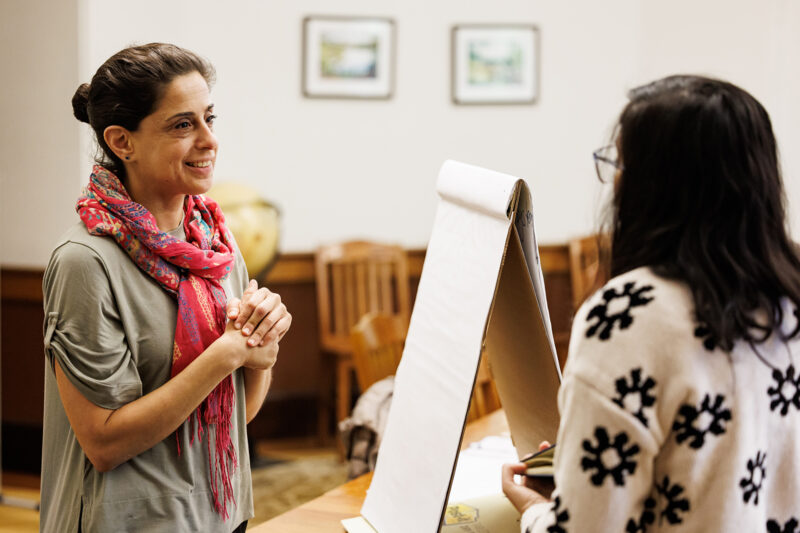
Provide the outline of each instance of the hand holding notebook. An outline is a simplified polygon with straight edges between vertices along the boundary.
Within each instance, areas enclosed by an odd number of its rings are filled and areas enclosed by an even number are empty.
[[[520,461],[526,465],[525,476],[537,478],[548,478],[552,480],[554,473],[553,459],[555,452],[555,444],[546,447],[537,452],[525,457]]]

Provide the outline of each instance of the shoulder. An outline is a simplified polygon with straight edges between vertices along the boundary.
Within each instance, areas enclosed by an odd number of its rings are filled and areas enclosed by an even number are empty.
[[[674,375],[686,372],[692,365],[687,363],[703,348],[703,340],[698,332],[691,292],[684,283],[659,277],[649,268],[639,268],[612,279],[586,301],[576,314],[573,326],[566,371],[592,381],[599,376],[615,378],[622,374],[640,368],[657,375]]]
[[[690,290],[684,283],[663,278],[654,273],[649,267],[642,267],[613,278],[587,300],[576,313],[573,334],[579,334],[588,339],[595,338],[599,341],[609,341],[623,337],[632,337],[652,334],[651,328],[657,325],[659,330],[666,334],[683,333],[688,325],[694,322],[694,306]]]
[[[124,253],[113,239],[107,236],[98,236],[89,234],[83,222],[78,222],[66,230],[58,240],[52,253],[50,261],[57,259],[61,262],[67,261],[73,263],[91,262],[94,257],[109,262],[116,260],[117,256]]]
[[[698,337],[691,291],[684,283],[659,277],[649,268],[639,268],[612,279],[584,303],[575,316],[563,383],[579,383],[592,389],[624,410],[629,410],[630,402],[639,397],[642,402],[641,409],[629,411],[651,429],[657,442],[668,433],[677,401],[691,390],[697,380],[698,365],[702,365],[704,350],[703,339]],[[654,406],[657,399],[660,405],[656,424],[646,407]]]
[[[110,237],[94,236],[89,234],[82,222],[79,222],[69,228],[58,240],[46,268],[43,281],[45,293],[54,285],[58,283],[67,283],[73,286],[81,286],[86,285],[100,278],[108,278],[110,269],[120,260],[120,255],[124,253]]]

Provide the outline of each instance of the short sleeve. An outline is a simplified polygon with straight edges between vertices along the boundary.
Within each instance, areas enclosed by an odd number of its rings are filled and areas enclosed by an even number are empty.
[[[43,284],[45,317],[44,332],[44,350],[50,366],[58,364],[68,379],[91,402],[105,409],[116,409],[142,396],[142,383],[125,335],[105,264],[95,251],[83,244],[68,242],[55,249],[45,273]]]

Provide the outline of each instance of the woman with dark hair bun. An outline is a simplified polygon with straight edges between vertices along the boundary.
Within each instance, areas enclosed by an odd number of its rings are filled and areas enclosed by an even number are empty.
[[[213,130],[215,115],[209,92],[215,76],[212,66],[198,55],[173,45],[156,43],[124,49],[105,61],[89,84],[80,85],[72,100],[75,118],[92,126],[100,148],[97,161],[76,206],[81,221],[67,231],[53,251],[44,278],[46,372],[40,529],[47,532],[144,531],[244,531],[253,509],[246,425],[256,415],[267,393],[281,338],[290,327],[291,317],[277,295],[249,280],[246,268],[217,203],[202,195],[211,187],[218,146]]]
[[[548,488],[531,480],[519,485],[513,477],[526,471],[524,465],[504,465],[503,490],[521,513],[524,532],[607,531],[741,531],[794,532],[800,524],[800,260],[787,231],[784,195],[775,140],[767,111],[748,93],[728,82],[696,76],[671,76],[633,90],[620,118],[614,144],[594,154],[599,176],[615,183],[608,232],[611,236],[610,281],[582,305],[574,320],[569,355],[559,396],[561,419],[555,456],[555,488],[551,502]]]

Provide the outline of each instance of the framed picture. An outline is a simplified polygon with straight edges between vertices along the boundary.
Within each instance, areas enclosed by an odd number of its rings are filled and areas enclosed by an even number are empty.
[[[459,25],[452,28],[452,99],[455,104],[532,104],[537,101],[539,88],[539,32],[537,27],[529,25]]]
[[[386,18],[351,18],[310,16],[303,20],[303,72],[302,87],[304,96],[315,98],[360,98],[387,99],[391,97],[393,89],[394,51],[394,21]]]

